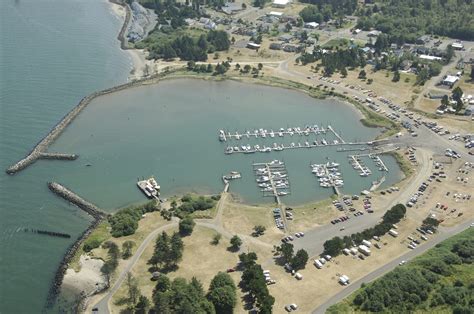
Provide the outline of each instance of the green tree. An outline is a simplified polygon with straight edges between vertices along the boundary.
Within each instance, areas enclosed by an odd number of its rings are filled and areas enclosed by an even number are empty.
[[[359,73],[358,78],[361,79],[366,79],[366,74],[365,70],[361,70]]]
[[[219,287],[210,291],[207,297],[209,301],[213,303],[216,313],[220,313],[225,314],[227,313],[232,314],[237,301],[237,298],[235,290],[228,286]]]
[[[157,237],[155,244],[154,252],[148,263],[156,267],[166,265],[170,254],[170,239],[167,233],[163,232],[162,234]]]
[[[345,67],[342,67],[341,71],[340,69],[340,74],[341,74],[343,78],[347,77],[348,73]]]
[[[263,235],[266,230],[267,229],[263,226],[261,225],[257,225],[253,228],[254,230],[253,235],[257,237],[261,235]]]
[[[154,291],[154,293],[163,292],[165,292],[169,290],[171,286],[171,282],[167,276],[163,274],[160,274],[157,279]]]
[[[473,81],[474,83],[474,65],[471,65],[470,79],[472,83]]]
[[[138,282],[130,272],[127,272],[127,278],[126,283],[128,295],[128,303],[130,307],[134,307],[136,305],[141,294],[138,286]]]
[[[398,82],[400,79],[400,73],[397,69],[394,73],[392,80],[394,82]]]
[[[235,251],[239,250],[241,245],[242,245],[242,240],[236,235],[235,235],[230,239],[231,249],[231,250]]]
[[[122,245],[122,257],[123,259],[127,259],[132,256],[132,248],[133,248],[135,244],[136,243],[130,240],[126,240]]]
[[[303,249],[299,249],[301,250],[298,250],[293,258],[292,257],[291,264],[292,268],[296,271],[302,269],[304,269],[308,260],[308,253]]]
[[[344,247],[344,241],[339,237],[335,237],[331,239],[326,241],[323,246],[324,248],[324,254],[335,256],[339,255]]]
[[[195,224],[195,223],[192,217],[188,216],[187,216],[180,220],[179,225],[179,232],[181,236],[188,236],[192,234]]]
[[[150,300],[146,297],[142,295],[141,295],[138,300],[138,303],[136,304],[134,314],[144,314],[148,313],[148,310],[151,304],[150,305]]]
[[[283,260],[285,263],[289,263],[292,260],[294,252],[294,248],[293,244],[289,243],[283,243],[280,247],[281,257],[282,255]]]
[[[215,234],[213,237],[213,241],[212,239],[211,244],[216,245],[218,245],[222,237],[223,236],[219,233]]]
[[[180,261],[181,261],[183,253],[184,248],[184,244],[180,234],[175,232],[172,236],[170,242],[170,248],[169,255],[167,259],[168,261],[168,265],[174,266],[175,265]]]

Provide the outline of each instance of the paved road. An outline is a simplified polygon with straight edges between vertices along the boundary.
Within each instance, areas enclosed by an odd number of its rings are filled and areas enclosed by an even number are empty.
[[[108,314],[109,310],[108,303],[112,297],[120,287],[122,283],[125,279],[127,274],[133,267],[141,256],[144,251],[151,241],[155,239],[158,235],[160,233],[178,225],[176,221],[175,221],[163,226],[156,229],[148,235],[138,248],[136,252],[128,262],[127,266],[124,268],[117,278],[113,286],[109,289],[107,294],[97,303],[92,307],[98,309],[93,313],[104,314]]]
[[[351,294],[358,289],[359,289],[362,283],[367,283],[374,280],[379,277],[392,270],[403,260],[410,260],[419,255],[432,248],[437,244],[456,234],[460,233],[470,226],[470,224],[474,222],[474,220],[472,220],[451,228],[440,228],[438,236],[432,238],[427,242],[413,250],[410,251],[387,264],[370,273],[359,280],[353,283],[332,297],[313,311],[313,314],[322,314],[332,305],[339,302]]]

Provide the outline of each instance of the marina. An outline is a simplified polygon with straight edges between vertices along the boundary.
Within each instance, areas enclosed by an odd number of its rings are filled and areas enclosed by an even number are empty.
[[[312,172],[318,179],[320,187],[326,188],[330,188],[332,187],[336,195],[341,195],[339,188],[344,186],[344,182],[342,178],[342,174],[339,171],[339,164],[335,162],[328,162],[324,164],[312,164],[310,165]]]
[[[360,176],[362,177],[366,177],[372,174],[372,172],[363,162],[360,157],[360,155],[349,155],[348,157],[350,163],[355,170],[358,171]]]

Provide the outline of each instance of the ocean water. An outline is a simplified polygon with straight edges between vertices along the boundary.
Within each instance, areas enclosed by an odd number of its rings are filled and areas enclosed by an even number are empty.
[[[13,176],[7,176],[3,170],[22,157],[83,97],[93,91],[126,82],[131,66],[128,54],[120,50],[116,36],[121,26],[121,21],[111,13],[109,4],[103,0],[1,0],[0,5],[0,308],[0,313],[39,313],[43,307],[50,283],[65,250],[90,222],[88,217],[74,207],[53,195],[47,188],[46,183],[54,177],[60,169],[57,163],[37,163],[25,171]],[[71,239],[54,238],[22,232],[20,228],[33,228],[64,232],[72,235]]]
[[[376,136],[379,130],[366,128],[359,123],[353,108],[335,100],[316,100],[298,92],[233,82],[208,82],[196,80],[175,80],[128,90],[94,100],[49,150],[79,154],[80,158],[74,162],[40,161],[12,177],[0,171],[0,313],[38,313],[43,308],[50,284],[64,251],[91,221],[84,213],[50,193],[45,183],[52,180],[60,182],[90,201],[111,212],[119,208],[145,199],[135,186],[138,177],[155,176],[162,186],[164,196],[191,191],[206,193],[216,193],[222,190],[221,175],[233,170],[240,171],[244,177],[231,183],[231,190],[248,203],[271,201],[262,198],[252,175],[252,163],[280,159],[286,162],[290,178],[292,195],[284,198],[285,203],[296,204],[328,197],[332,192],[318,187],[317,181],[310,171],[309,164],[331,160],[339,161],[346,184],[343,192],[355,193],[370,186],[371,181],[381,176],[372,165],[374,176],[362,179],[349,165],[346,154],[337,152],[334,148],[309,149],[248,155],[224,155],[226,144],[218,141],[218,129],[227,129],[233,131],[258,128],[276,129],[310,124],[331,125],[347,140],[368,140]],[[131,66],[129,56],[121,50],[116,39],[121,23],[110,11],[108,4],[102,0],[2,0],[0,4],[0,164],[1,171],[21,158],[83,97],[91,92],[125,82]],[[24,227],[71,233],[72,239],[51,238],[23,232]],[[393,158],[383,157],[390,170],[385,185],[393,184],[401,177]],[[235,144],[271,144],[275,142],[305,142],[305,137],[288,139],[244,140]]]

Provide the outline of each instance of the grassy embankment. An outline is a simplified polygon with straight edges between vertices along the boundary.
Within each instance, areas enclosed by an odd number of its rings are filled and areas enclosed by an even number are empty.
[[[326,313],[360,313],[369,311],[366,307],[379,306],[381,311],[388,312],[412,311],[416,312],[447,313],[454,311],[461,313],[470,313],[461,311],[468,309],[473,300],[472,292],[474,279],[473,263],[474,237],[474,228],[470,228],[444,241],[420,256],[411,261],[406,265],[399,267],[375,281],[364,286],[339,303],[330,307]],[[380,295],[388,294],[384,303],[374,305],[374,301],[378,303]],[[394,300],[393,295],[405,295],[406,299]],[[411,284],[403,281],[410,281],[411,277],[413,280]],[[416,289],[415,285],[422,285]]]

